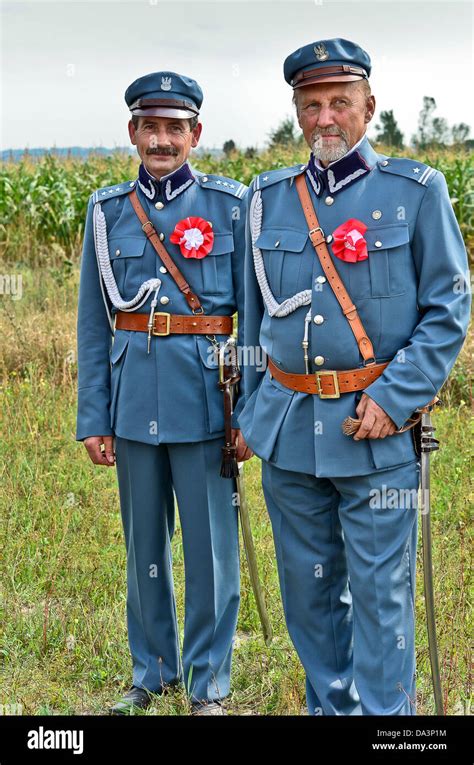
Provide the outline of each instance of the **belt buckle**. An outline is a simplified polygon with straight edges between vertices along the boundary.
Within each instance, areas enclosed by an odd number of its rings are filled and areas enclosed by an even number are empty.
[[[315,376],[317,388],[317,393],[321,399],[335,399],[340,398],[339,383],[338,384],[337,371],[335,370],[325,370],[321,371],[315,372]],[[335,392],[331,394],[324,394],[321,389],[320,376],[331,376],[333,380]]]
[[[170,322],[171,314],[166,312],[155,312],[154,315],[152,332],[153,336],[168,336],[170,333]],[[158,316],[166,316],[166,326],[165,331],[161,332],[157,330],[155,325],[155,321]]]

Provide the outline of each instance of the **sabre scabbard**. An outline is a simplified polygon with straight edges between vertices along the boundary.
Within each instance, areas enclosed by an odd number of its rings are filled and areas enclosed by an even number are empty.
[[[239,474],[238,465],[236,457],[236,448],[232,438],[232,422],[234,390],[240,378],[236,357],[235,338],[231,338],[219,348],[219,386],[223,393],[224,419],[224,431],[225,443],[222,449],[222,458],[220,476],[226,478],[236,478]]]

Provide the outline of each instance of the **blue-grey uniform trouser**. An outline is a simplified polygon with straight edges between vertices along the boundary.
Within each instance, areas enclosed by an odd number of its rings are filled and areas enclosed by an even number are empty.
[[[232,646],[239,606],[239,561],[237,508],[233,496],[235,481],[219,477],[222,438],[201,442],[152,445],[116,437],[115,447],[121,509],[127,553],[127,614],[128,636],[133,663],[133,684],[158,693],[165,684],[183,680],[190,697],[195,700],[212,700],[225,697],[229,692]],[[174,488],[181,524],[185,571],[185,609],[183,657],[181,662],[172,573],[171,540],[174,529]]]
[[[280,469],[266,462],[262,465],[263,488],[273,530],[281,592],[288,631],[305,670],[308,709],[310,714],[339,715],[415,715],[415,633],[414,612],[417,527],[417,494],[419,482],[419,464],[415,461],[398,467],[362,476],[338,478],[317,478],[311,475]]]

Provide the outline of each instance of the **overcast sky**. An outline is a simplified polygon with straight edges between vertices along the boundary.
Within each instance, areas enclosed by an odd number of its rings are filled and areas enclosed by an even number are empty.
[[[303,0],[184,2],[165,0],[74,0],[17,2],[2,2],[2,123],[1,148],[85,146],[122,146],[128,144],[127,123],[129,114],[122,96],[126,88],[136,77],[157,70],[173,70],[197,79],[204,91],[201,145],[220,148],[229,137],[242,146],[263,146],[270,132],[284,117],[292,114],[291,89],[283,79],[282,68],[285,57],[298,47],[324,38],[343,37],[356,41],[371,54],[373,67],[371,87],[377,99],[376,124],[380,110],[393,109],[407,141],[415,130],[424,94],[436,98],[439,116],[444,116],[449,123],[468,122],[474,135],[473,103],[473,8],[471,2],[347,2]]]

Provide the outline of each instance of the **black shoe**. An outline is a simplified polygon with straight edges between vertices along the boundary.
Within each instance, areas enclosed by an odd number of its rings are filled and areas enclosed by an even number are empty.
[[[134,708],[145,709],[150,705],[152,699],[148,691],[142,688],[132,686],[131,688],[109,711],[111,715],[126,715],[133,714]]]
[[[217,701],[201,702],[192,702],[192,710],[191,712],[192,716],[221,716],[227,714],[221,702],[216,700]]]

